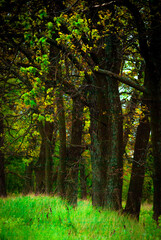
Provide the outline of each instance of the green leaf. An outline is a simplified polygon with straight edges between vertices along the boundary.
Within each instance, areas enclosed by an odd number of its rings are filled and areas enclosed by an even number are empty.
[[[45,117],[39,114],[38,121],[44,121],[45,119]]]
[[[40,38],[38,42],[41,43],[45,43],[47,39],[45,37],[41,37],[43,38]]]
[[[53,27],[53,23],[52,22],[48,22],[48,28],[50,31]]]
[[[33,100],[31,100],[30,103],[31,107],[36,106],[37,105],[35,101]]]

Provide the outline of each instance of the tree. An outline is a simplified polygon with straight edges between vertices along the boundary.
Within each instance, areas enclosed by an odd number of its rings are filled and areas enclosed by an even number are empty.
[[[5,174],[4,156],[3,148],[4,146],[4,128],[3,115],[4,114],[0,113],[0,196],[2,197],[6,197],[7,195],[6,189]]]
[[[66,195],[66,175],[67,155],[66,135],[66,128],[65,113],[63,96],[63,92],[59,90],[58,95],[57,106],[58,110],[59,128],[59,138],[60,142],[59,153],[60,160],[59,165],[58,180],[57,178],[58,184],[58,193],[61,195],[59,196],[65,197]]]
[[[3,13],[1,17],[2,23],[0,36],[3,55],[1,62],[6,83],[11,77],[15,79],[18,98],[21,94],[18,113],[26,111],[32,122],[30,128],[32,132],[35,126],[41,136],[40,158],[37,163],[42,159],[42,174],[46,192],[50,191],[51,178],[52,142],[55,126],[53,127],[55,113],[55,107],[52,106],[55,101],[56,92],[61,91],[70,95],[73,100],[73,115],[71,137],[71,145],[69,149],[68,161],[63,160],[64,166],[68,164],[67,175],[68,183],[73,182],[68,185],[68,199],[76,202],[79,161],[81,153],[80,147],[82,135],[81,118],[76,108],[80,107],[80,114],[84,106],[89,107],[91,125],[90,129],[91,135],[91,154],[93,178],[93,204],[99,206],[108,206],[115,209],[121,208],[122,177],[123,134],[121,106],[118,88],[118,80],[138,90],[147,94],[150,108],[151,125],[154,161],[154,217],[157,221],[161,213],[161,179],[160,175],[161,165],[160,159],[161,135],[161,127],[160,120],[161,110],[160,87],[161,83],[160,60],[161,51],[160,40],[161,34],[160,27],[160,4],[156,1],[143,1],[139,2],[127,0],[115,1],[65,1],[38,1],[26,1],[26,5],[21,1],[12,1],[7,5],[4,1],[2,5]],[[148,81],[145,87],[133,79],[119,75],[122,63],[133,53],[132,61],[136,61],[135,56],[139,51],[146,64]],[[59,132],[61,139],[60,154],[67,155],[65,139],[65,125],[63,133]],[[24,116],[28,126],[28,117]],[[35,120],[36,126],[32,125]],[[75,191],[72,192],[71,185]],[[26,128],[27,133],[31,132]],[[78,145],[74,149],[73,145]],[[69,180],[69,171],[71,174]]]
[[[161,96],[160,90],[161,82],[161,73],[160,69],[161,59],[161,46],[160,42],[161,36],[161,17],[160,13],[161,7],[161,3],[158,1],[145,1],[146,5],[140,5],[135,1],[124,0],[126,1],[122,1],[122,4],[126,6],[134,18],[138,33],[138,38],[139,42],[140,52],[146,63],[148,74],[147,92],[149,93],[150,109],[151,123],[152,139],[154,162],[154,218],[157,222],[161,212],[161,174],[160,176],[161,168],[161,108],[161,100],[160,96]],[[143,7],[145,16],[141,12],[141,8]],[[148,15],[146,14],[148,11]]]

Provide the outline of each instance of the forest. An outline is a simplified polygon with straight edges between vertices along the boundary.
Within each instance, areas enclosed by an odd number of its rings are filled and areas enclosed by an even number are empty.
[[[55,196],[59,196],[71,206],[76,207],[80,199],[91,199],[93,207],[118,211],[135,219],[139,220],[141,204],[147,202],[153,205],[153,218],[158,225],[161,218],[161,2],[157,0],[64,0],[25,0],[1,0],[0,31],[0,163],[0,197],[5,198],[14,194],[29,194]]]

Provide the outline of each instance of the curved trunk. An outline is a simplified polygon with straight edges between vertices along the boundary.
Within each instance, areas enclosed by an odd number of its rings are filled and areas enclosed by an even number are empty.
[[[143,118],[141,115],[140,119],[139,124],[137,128],[135,143],[134,154],[134,160],[133,158],[131,177],[129,187],[127,200],[125,210],[125,212],[129,214],[139,220],[139,217],[141,204],[143,185],[144,181],[145,169],[147,150],[149,140],[150,132],[150,125],[148,117],[149,113],[149,111],[148,107],[149,103],[147,100],[147,95],[145,94],[144,93],[141,105],[143,108]],[[149,79],[148,70],[146,66],[145,71],[144,85],[147,86],[149,83]]]
[[[150,126],[147,114],[142,120],[141,118],[139,125],[137,129],[135,144],[134,155],[134,160],[133,160],[131,176],[126,206],[124,211],[131,215],[137,219],[139,219],[140,209],[141,205],[142,193],[144,179],[147,149],[149,138],[150,130]]]

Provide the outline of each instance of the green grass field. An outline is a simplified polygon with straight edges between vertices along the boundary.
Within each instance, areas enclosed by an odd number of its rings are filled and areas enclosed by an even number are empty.
[[[0,240],[8,240],[6,239],[14,240],[36,240],[49,240],[47,239],[54,240],[92,240],[90,239],[99,240],[116,239],[125,240],[123,239],[129,240],[134,239],[138,240],[142,239],[161,240],[161,229],[157,227],[155,223],[152,219],[152,213],[151,206],[143,206],[139,223],[134,220],[131,220],[127,217],[119,215],[118,213],[105,210],[94,209],[92,206],[90,201],[79,201],[77,209],[72,208],[59,198],[58,197],[36,196],[23,196],[21,197],[12,197],[5,199],[0,199]]]

